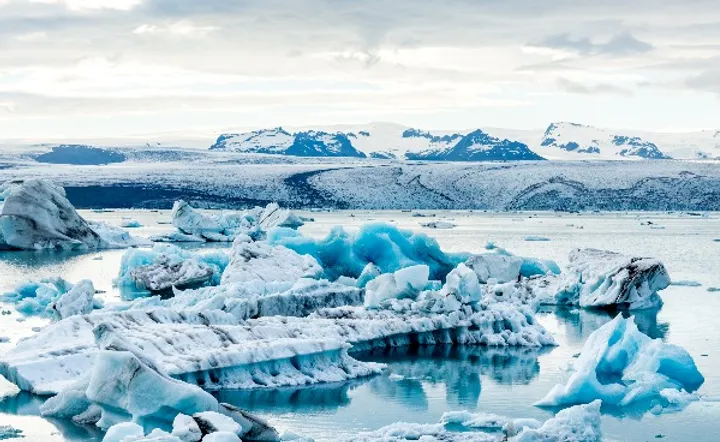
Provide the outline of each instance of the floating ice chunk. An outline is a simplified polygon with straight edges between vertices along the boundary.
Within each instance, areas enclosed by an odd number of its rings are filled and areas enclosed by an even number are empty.
[[[543,242],[550,241],[550,238],[542,236],[533,235],[529,235],[524,237],[525,242],[526,241],[533,242]]]
[[[202,438],[202,442],[242,442],[238,437],[238,436],[232,433],[228,432],[214,432],[216,433],[211,433]]]
[[[22,249],[44,249],[77,250],[105,248],[121,248],[136,243],[125,231],[125,236],[119,235],[116,230],[99,223],[90,223],[81,217],[66,197],[64,189],[49,181],[38,179],[31,179],[10,187],[0,213],[0,229],[4,243],[11,248]]]
[[[356,286],[362,288],[366,287],[368,283],[382,274],[381,270],[373,263],[368,263],[362,271],[358,277],[356,281]]]
[[[701,287],[702,285],[701,283],[696,281],[690,280],[674,280],[669,284],[675,286],[696,287]]]
[[[110,427],[103,438],[102,442],[133,442],[143,438],[145,434],[143,428],[138,424],[131,422],[123,422]]]
[[[212,282],[217,283],[229,261],[229,257],[224,252],[213,252],[202,254],[195,254],[170,244],[156,244],[151,250],[141,249],[130,249],[123,256],[116,284],[120,286],[132,286],[153,291],[164,291],[172,287],[185,288],[201,285]]]
[[[186,202],[181,200],[174,203],[172,210],[172,224],[183,233],[194,236],[204,238],[209,234],[215,238],[218,236],[225,236],[227,241],[232,241],[232,239],[224,233],[225,229],[216,218],[203,214],[195,210]]]
[[[405,267],[423,264],[430,267],[430,279],[441,280],[458,264],[466,259],[469,254],[445,254],[435,240],[424,234],[400,229],[388,224],[375,223],[363,225],[357,233],[349,233],[339,226],[334,227],[326,238],[318,240],[303,236],[296,232],[271,232],[268,239],[271,243],[283,245],[299,253],[314,256],[322,266],[328,279],[334,280],[341,276],[346,276],[358,278],[369,263],[373,263],[382,273],[391,273]]]
[[[600,401],[591,404],[576,406],[559,412],[556,416],[542,424],[534,419],[513,419],[501,416],[480,413],[458,412],[445,413],[440,424],[396,423],[372,432],[361,433],[344,440],[351,442],[383,442],[424,441],[481,442],[549,442],[553,441],[574,442],[600,442],[602,438],[600,423]],[[450,431],[450,425],[459,425],[464,431]],[[486,432],[477,430],[491,430]]]
[[[76,284],[67,292],[59,296],[59,299],[49,306],[53,313],[56,319],[63,319],[75,315],[87,314],[93,311],[98,302],[94,297],[96,291],[92,282],[88,280],[82,280]]]
[[[23,431],[8,425],[0,425],[0,440],[19,438],[23,438]]]
[[[465,262],[466,266],[474,271],[481,283],[487,283],[489,279],[493,279],[499,283],[504,283],[518,280],[523,263],[523,259],[517,256],[497,254],[492,253],[490,254],[474,255]]]
[[[274,246],[264,242],[253,242],[248,236],[240,235],[233,243],[230,262],[222,276],[222,284],[240,283],[247,284],[262,284],[278,282],[286,282],[293,283],[301,278],[319,278],[323,272],[322,268],[312,256],[299,254],[292,250],[282,246]]]
[[[193,417],[183,414],[179,414],[173,419],[172,430],[172,435],[178,438],[183,442],[197,442],[201,440],[202,436],[202,431]]]
[[[667,287],[671,283],[666,269],[660,261],[652,258],[633,257],[612,252],[593,249],[574,249],[569,256],[569,265],[565,272],[559,276],[549,275],[539,278],[533,278],[526,282],[536,294],[542,304],[568,304],[589,307],[624,306],[630,309],[654,308],[663,304],[657,292]]]
[[[102,302],[94,298],[95,290],[91,282],[87,280],[80,281],[76,286],[61,278],[56,277],[43,279],[38,282],[29,282],[19,285],[14,291],[3,294],[0,299],[5,302],[14,304],[17,311],[28,316],[43,316],[56,319],[62,319],[72,315],[89,313],[94,308],[102,307]]]
[[[258,223],[261,228],[266,231],[273,228],[282,227],[296,229],[304,225],[302,219],[287,209],[281,209],[277,203],[269,203],[260,213],[258,219]]]
[[[709,292],[720,292],[720,287],[708,287],[707,290]]]
[[[179,232],[173,232],[165,234],[150,236],[150,241],[155,242],[167,242],[171,243],[175,242],[180,243],[188,243],[207,242],[204,238],[198,236],[186,234]]]
[[[236,435],[242,433],[242,426],[229,417],[213,411],[208,411],[206,412],[199,412],[193,415],[193,418],[202,431],[206,433],[223,432],[227,432]]]
[[[275,442],[280,440],[278,432],[265,421],[232,405],[225,403],[220,403],[220,410],[223,415],[232,418],[236,423],[240,425],[241,429],[238,435],[247,441]]]
[[[101,416],[97,424],[100,428],[107,428],[130,417],[135,421],[147,418],[152,419],[171,420],[179,413],[188,414],[219,409],[217,401],[210,394],[195,386],[171,378],[163,373],[149,361],[139,359],[137,355],[127,351],[115,351],[103,350],[97,353],[90,373],[45,402],[40,408],[44,416],[73,417],[83,405],[95,405],[101,408]],[[109,348],[126,345],[118,340],[111,340],[104,344]],[[77,393],[84,391],[84,397]]]
[[[403,268],[393,273],[384,274],[374,279],[367,284],[366,289],[366,293],[364,305],[369,308],[379,308],[384,301],[392,299],[415,298],[427,284],[430,270],[427,265],[418,265],[409,267]]]
[[[574,372],[565,385],[557,385],[536,405],[551,406],[561,406],[586,403],[599,399],[609,405],[625,406],[635,402],[656,400],[663,390],[668,389],[690,392],[696,391],[704,381],[691,356],[683,349],[675,345],[667,344],[658,339],[652,339],[638,330],[633,318],[623,319],[621,314],[591,334],[574,366]]]
[[[121,223],[121,227],[126,228],[137,228],[142,227],[142,223],[138,220],[127,217],[123,217]]]
[[[88,221],[88,224],[94,231],[115,248],[120,248],[140,246],[147,246],[151,244],[149,240],[142,238],[133,236],[124,229],[105,222],[95,221]]]
[[[581,405],[562,410],[554,417],[545,422],[540,428],[534,429],[530,428],[521,431],[519,435],[510,440],[517,442],[561,441],[570,442],[599,442],[602,440],[600,411],[601,403],[598,399],[586,405]]]
[[[9,381],[4,377],[0,375],[0,402],[7,398],[16,396],[20,391],[19,387]]]
[[[453,223],[444,221],[433,221],[425,223],[420,223],[421,226],[426,228],[437,229],[452,229],[456,227],[457,226]]]

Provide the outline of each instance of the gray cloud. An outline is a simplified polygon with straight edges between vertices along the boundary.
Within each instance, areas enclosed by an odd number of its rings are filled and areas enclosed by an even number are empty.
[[[591,55],[597,54],[610,55],[627,55],[647,52],[654,48],[651,44],[640,40],[626,32],[614,36],[604,42],[595,42],[586,37],[577,38],[570,36],[568,33],[552,35],[532,44],[534,46],[564,50]]]
[[[598,84],[588,85],[578,82],[569,80],[565,78],[559,78],[556,83],[560,89],[566,92],[577,94],[595,95],[596,94],[607,94],[627,96],[632,95],[632,91],[626,88],[609,84]]]

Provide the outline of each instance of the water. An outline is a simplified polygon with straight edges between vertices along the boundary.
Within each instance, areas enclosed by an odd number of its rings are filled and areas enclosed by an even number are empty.
[[[720,351],[720,293],[709,293],[707,287],[720,287],[720,241],[720,218],[661,214],[509,214],[444,212],[442,218],[458,224],[451,230],[424,230],[418,225],[432,218],[415,218],[404,212],[336,212],[304,214],[317,220],[301,228],[304,234],[321,237],[338,223],[354,230],[369,220],[392,222],[402,227],[426,231],[437,239],[445,251],[481,252],[489,240],[517,254],[553,259],[564,265],[569,251],[576,247],[594,247],[659,258],[665,263],[674,279],[700,281],[701,287],[671,286],[662,293],[666,305],[658,312],[644,312],[635,316],[640,328],[648,334],[682,346],[690,352],[707,381],[698,392],[706,399],[680,412],[656,416],[642,409],[606,410],[602,425],[607,440],[650,441],[661,435],[668,441],[714,441],[720,410]],[[432,347],[365,353],[356,357],[388,364],[387,372],[377,377],[340,384],[298,389],[217,392],[219,398],[260,414],[281,430],[289,430],[327,441],[365,430],[373,430],[397,421],[436,423],[444,411],[469,409],[516,417],[548,418],[552,413],[531,405],[568,376],[567,368],[589,334],[612,318],[611,314],[574,309],[551,309],[538,314],[539,321],[554,334],[560,346],[547,350]],[[58,275],[72,281],[90,277],[108,302],[116,301],[120,295],[112,285],[123,251],[105,251],[86,254],[4,253],[0,256],[0,290],[7,290],[23,280]],[[102,435],[95,430],[78,427],[66,421],[48,421],[37,416],[42,399],[23,395],[0,404],[0,425],[11,424],[24,430],[28,440],[57,441],[65,440],[84,441],[100,440]],[[144,211],[105,213],[83,212],[84,217],[119,224],[123,216],[133,216],[146,226],[132,231],[142,236],[170,231],[170,227],[156,222],[169,220],[169,213]],[[0,344],[0,353],[5,352],[21,337],[32,334],[32,329],[47,322],[36,317],[17,323],[18,314],[0,317],[2,334],[11,338],[11,343]],[[551,238],[546,242],[524,241],[529,234]]]

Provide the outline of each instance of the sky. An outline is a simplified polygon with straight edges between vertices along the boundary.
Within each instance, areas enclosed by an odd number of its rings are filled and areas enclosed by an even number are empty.
[[[602,127],[657,131],[688,131],[720,128],[720,6],[716,0],[391,0],[271,0],[249,1],[211,0],[0,0],[0,139],[32,139],[121,136],[150,133],[202,133],[268,127],[394,122],[426,129],[463,129],[485,127],[540,129],[555,121],[570,121]]]

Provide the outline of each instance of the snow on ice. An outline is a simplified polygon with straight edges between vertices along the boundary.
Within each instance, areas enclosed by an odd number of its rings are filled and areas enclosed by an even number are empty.
[[[574,364],[574,370],[566,384],[556,386],[537,404],[545,406],[563,406],[586,403],[599,399],[606,405],[626,406],[634,403],[655,402],[662,398],[676,398],[678,394],[668,393],[668,389],[687,394],[696,391],[705,380],[698,370],[692,357],[683,349],[675,345],[665,343],[660,339],[652,339],[638,330],[633,318],[624,319],[620,314],[615,319],[593,332],[587,340],[578,359]]]

